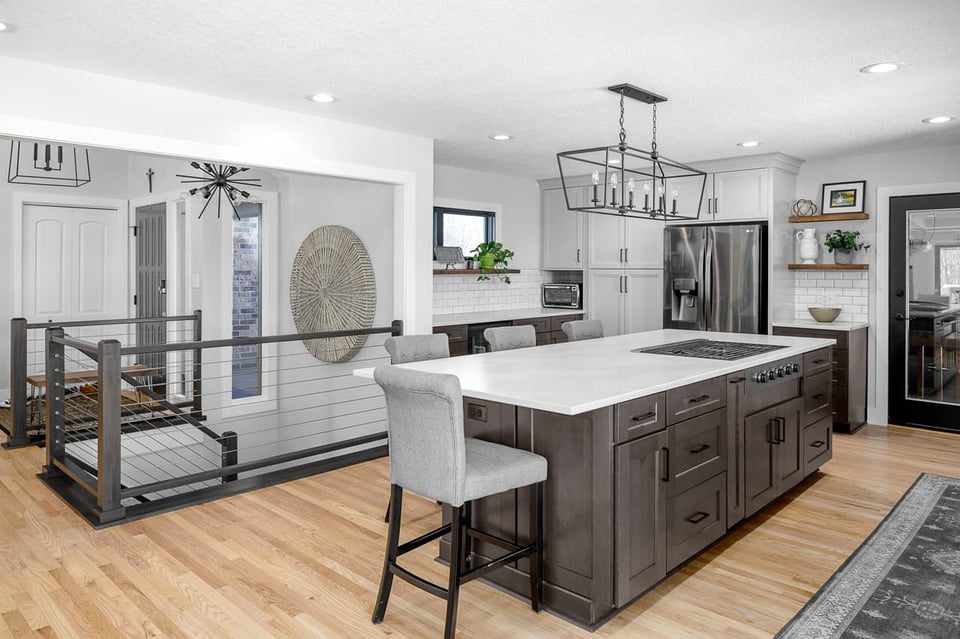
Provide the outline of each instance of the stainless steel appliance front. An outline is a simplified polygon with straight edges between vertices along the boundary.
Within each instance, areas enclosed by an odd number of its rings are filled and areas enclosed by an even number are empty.
[[[766,265],[767,226],[763,224],[732,225],[678,225],[665,227],[664,258],[664,302],[663,306],[664,328],[766,334],[767,330],[767,284]]]
[[[549,308],[563,308],[578,309],[582,308],[581,303],[581,292],[580,285],[576,283],[551,283],[549,284],[543,284],[541,288],[542,300],[542,306]]]

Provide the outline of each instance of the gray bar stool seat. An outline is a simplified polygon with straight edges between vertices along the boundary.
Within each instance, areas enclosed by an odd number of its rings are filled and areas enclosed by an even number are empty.
[[[491,351],[501,351],[536,346],[536,333],[535,328],[531,325],[492,327],[484,330],[484,339],[489,343]]]
[[[466,437],[463,430],[463,398],[457,376],[427,373],[390,366],[382,366],[375,369],[374,378],[385,392],[390,452],[391,499],[387,543],[380,587],[372,620],[374,624],[383,622],[394,575],[446,601],[444,639],[455,636],[459,589],[462,584],[530,555],[530,597],[533,610],[541,611],[543,562],[543,483],[547,477],[547,461],[542,456],[523,450]],[[535,487],[530,543],[519,545],[472,528],[472,502],[480,498],[529,486]],[[410,491],[445,504],[451,508],[451,522],[404,544],[399,543],[403,490]],[[399,556],[450,533],[450,569],[447,588],[442,587],[412,573],[398,564]],[[473,537],[503,548],[507,553],[502,557],[477,565],[472,552]]]
[[[576,341],[588,339],[600,338],[604,337],[602,321],[593,319],[595,320],[577,320],[565,322],[561,325],[561,329],[567,337],[569,341]]]

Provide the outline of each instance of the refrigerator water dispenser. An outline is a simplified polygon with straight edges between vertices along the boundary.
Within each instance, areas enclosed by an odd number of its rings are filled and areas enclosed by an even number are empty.
[[[673,280],[672,320],[682,322],[697,322],[697,283],[695,279],[691,278],[677,278]]]

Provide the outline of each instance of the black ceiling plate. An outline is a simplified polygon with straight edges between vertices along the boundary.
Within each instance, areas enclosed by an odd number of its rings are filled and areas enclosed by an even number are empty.
[[[667,98],[650,92],[630,84],[624,83],[608,87],[608,90],[618,94],[622,91],[624,96],[649,104],[653,104],[667,101]]]

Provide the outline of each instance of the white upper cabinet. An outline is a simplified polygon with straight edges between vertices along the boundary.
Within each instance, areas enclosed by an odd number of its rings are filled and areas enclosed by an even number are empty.
[[[664,225],[663,221],[632,218],[625,218],[623,243],[625,251],[624,268],[663,268],[663,251]]]
[[[753,169],[747,170],[714,173],[713,178],[713,220],[718,222],[738,220],[768,220],[770,201],[768,196],[771,169]]]
[[[588,260],[588,268],[663,268],[663,222],[615,215],[587,214]]]
[[[583,213],[569,210],[563,189],[547,189],[542,192],[543,228],[543,248],[542,267],[546,269],[580,269],[584,266],[583,243]],[[580,206],[586,190],[582,187],[569,188],[570,204],[574,206]]]

